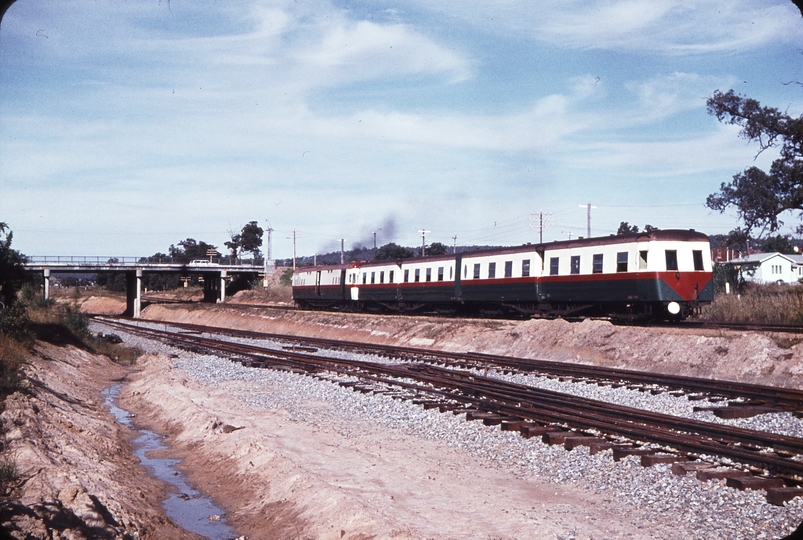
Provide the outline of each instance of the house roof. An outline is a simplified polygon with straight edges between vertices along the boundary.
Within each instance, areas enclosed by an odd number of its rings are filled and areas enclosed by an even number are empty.
[[[772,258],[779,257],[791,263],[796,264],[803,263],[803,256],[799,255],[788,255],[775,252],[771,252],[769,253],[754,253],[747,256],[727,261],[727,264],[761,264]]]

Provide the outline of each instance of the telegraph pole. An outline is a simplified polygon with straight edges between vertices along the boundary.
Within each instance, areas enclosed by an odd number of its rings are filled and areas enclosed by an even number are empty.
[[[589,202],[587,205],[580,205],[581,208],[586,207],[587,209],[587,238],[591,238],[591,209],[593,208],[597,208],[596,206],[592,206]]]
[[[422,257],[426,256],[425,255],[425,234],[432,231],[422,229],[417,232],[421,233],[422,237]]]
[[[457,235],[456,235],[452,237],[453,239],[453,254],[456,254],[456,249]]]
[[[542,210],[537,213],[531,213],[530,222],[531,229],[536,227],[535,220],[536,222],[536,217],[538,222],[537,226],[539,230],[539,243],[543,243],[543,232],[545,228],[551,227],[551,213],[544,213]]]
[[[297,231],[293,229],[292,233],[293,247],[293,269],[295,273],[296,267],[296,243]],[[287,238],[290,239],[290,237]]]
[[[266,231],[268,234],[268,243],[267,256],[267,260],[271,260],[271,234],[274,230],[269,226]]]

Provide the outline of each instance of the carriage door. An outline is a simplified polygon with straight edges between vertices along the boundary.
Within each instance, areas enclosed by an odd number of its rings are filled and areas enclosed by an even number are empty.
[[[638,243],[638,250],[636,254],[636,273],[638,297],[640,300],[644,300],[651,296],[650,286],[651,282],[647,273],[648,265],[649,245],[647,241]]]
[[[321,295],[321,271],[317,271],[316,274],[316,280],[315,287],[316,295],[319,296]]]

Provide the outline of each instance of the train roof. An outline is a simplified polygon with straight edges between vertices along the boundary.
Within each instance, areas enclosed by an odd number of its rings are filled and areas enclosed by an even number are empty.
[[[694,242],[708,242],[708,237],[703,233],[693,230],[667,229],[648,232],[619,234],[599,237],[562,240],[538,244],[527,244],[516,246],[479,249],[475,251],[466,251],[459,253],[465,258],[495,254],[506,254],[533,251],[543,252],[547,250],[580,248],[625,243],[659,241]],[[456,254],[449,254],[375,261],[363,261],[340,265],[333,265],[299,268],[303,271],[320,270],[340,270],[351,267],[385,266],[395,264],[410,264],[454,260]]]

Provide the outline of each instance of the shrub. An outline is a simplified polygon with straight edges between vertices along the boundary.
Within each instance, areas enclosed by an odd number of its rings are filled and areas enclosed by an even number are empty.
[[[280,284],[288,287],[292,285],[292,280],[294,272],[293,268],[287,268],[282,274],[279,280]]]
[[[746,284],[740,293],[722,294],[717,295],[713,303],[703,309],[702,319],[718,322],[753,323],[758,324],[803,324],[803,286],[793,286],[769,284],[765,285]]]

